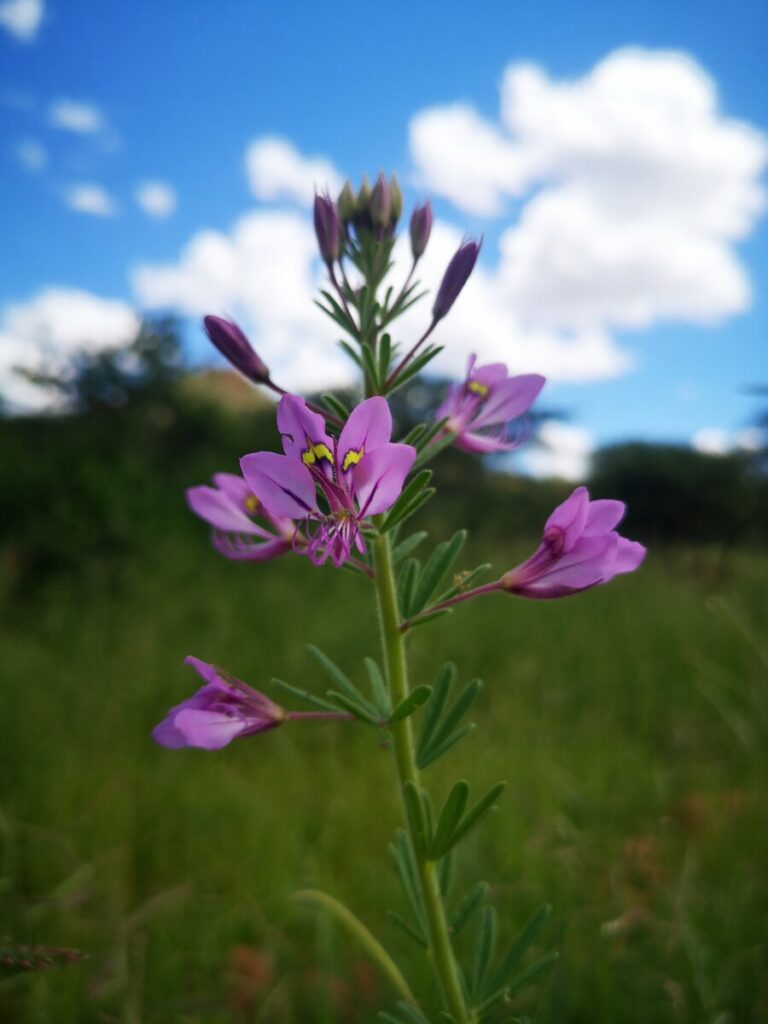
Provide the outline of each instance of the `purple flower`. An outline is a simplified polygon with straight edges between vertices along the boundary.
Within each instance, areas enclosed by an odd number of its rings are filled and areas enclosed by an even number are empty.
[[[254,350],[243,331],[233,322],[217,316],[207,315],[203,321],[206,332],[210,340],[227,360],[247,378],[256,383],[269,383],[269,370]]]
[[[513,450],[518,443],[507,439],[507,424],[528,411],[544,385],[545,377],[535,374],[509,376],[506,364],[498,363],[476,367],[476,355],[469,356],[466,378],[462,384],[453,386],[436,413],[436,420],[447,418],[446,430],[457,435],[455,444],[464,451],[485,453]],[[488,433],[486,428],[499,427],[495,432]]]
[[[426,249],[431,232],[433,219],[431,204],[427,201],[422,205],[415,208],[411,216],[410,229],[411,249],[414,261],[420,259]]]
[[[440,285],[432,311],[435,322],[447,315],[467,281],[474,268],[482,242],[478,243],[470,239],[462,244],[452,258],[447,267]]]
[[[314,227],[322,260],[329,266],[339,258],[342,227],[336,206],[329,196],[316,194],[314,201]]]
[[[351,556],[353,546],[360,553],[366,552],[362,529],[365,518],[387,511],[397,499],[416,456],[416,450],[408,445],[390,443],[392,421],[387,402],[379,396],[365,400],[352,411],[337,441],[327,434],[323,416],[311,411],[301,397],[286,394],[278,404],[277,423],[283,439],[284,456],[273,452],[259,452],[244,456],[240,464],[246,481],[272,515],[303,521],[308,539],[305,549],[315,564],[322,564],[330,557],[337,568]]]
[[[567,596],[608,581],[618,574],[632,571],[640,565],[646,553],[644,546],[620,536],[615,529],[625,513],[625,503],[614,500],[590,501],[587,489],[583,486],[577,488],[568,499],[555,509],[546,522],[541,543],[534,555],[522,564],[506,573],[501,579],[501,587],[511,593],[531,598],[553,598]]]
[[[192,656],[184,659],[204,681],[205,685],[191,697],[172,709],[153,731],[153,736],[157,743],[167,748],[198,747],[210,750],[220,749],[237,738],[255,734],[275,728],[289,717],[288,713],[265,696],[223,670]]]
[[[272,515],[261,503],[242,477],[227,473],[218,473],[213,476],[214,486],[198,486],[187,489],[186,496],[190,509],[213,528],[212,542],[215,549],[229,559],[247,561],[265,561],[290,551],[295,542],[296,527],[291,519]],[[253,520],[259,517],[260,523]]]

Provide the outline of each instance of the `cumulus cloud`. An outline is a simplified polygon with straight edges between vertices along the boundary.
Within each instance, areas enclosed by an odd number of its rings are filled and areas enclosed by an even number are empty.
[[[705,454],[714,455],[724,455],[739,451],[754,452],[759,451],[764,447],[766,440],[764,432],[755,426],[736,432],[716,427],[709,427],[698,430],[691,439],[691,445],[695,450]]]
[[[44,5],[43,0],[4,0],[0,5],[0,26],[22,42],[32,42],[37,35],[44,16]]]
[[[15,148],[15,155],[20,164],[28,170],[35,172],[41,171],[47,166],[48,160],[48,153],[45,147],[38,141],[31,139],[26,139],[19,142]]]
[[[142,208],[147,215],[157,219],[164,219],[174,214],[177,204],[177,196],[175,191],[169,184],[159,181],[147,181],[142,183],[137,187],[135,195],[137,204]]]
[[[510,198],[525,199],[518,221],[502,233],[496,284],[523,324],[534,330],[596,332],[604,336],[617,329],[641,329],[664,319],[710,324],[746,309],[750,301],[749,281],[732,244],[748,235],[766,204],[760,176],[768,158],[767,140],[749,125],[727,118],[720,112],[715,84],[696,63],[681,53],[623,49],[610,54],[581,79],[557,82],[536,66],[518,63],[507,68],[502,81],[500,122],[491,123],[466,106],[435,107],[415,115],[410,127],[411,149],[420,184],[470,213],[496,215],[505,209]]]
[[[353,375],[335,344],[339,332],[311,303],[322,278],[314,234],[308,217],[293,210],[255,210],[240,217],[228,233],[204,229],[193,236],[174,264],[137,267],[133,275],[134,289],[141,305],[148,309],[174,308],[195,317],[209,313],[229,315],[241,320],[276,380],[284,387],[300,390],[350,383]]]
[[[50,405],[51,397],[48,391],[30,382],[16,372],[16,368],[34,371],[44,367],[64,371],[70,358],[77,352],[94,352],[122,347],[135,337],[139,327],[139,318],[131,306],[121,300],[105,299],[85,291],[50,286],[26,301],[8,305],[0,315],[0,394],[13,410],[39,411]]]
[[[532,475],[541,478],[555,477],[571,481],[582,481],[588,476],[592,454],[595,446],[594,436],[590,431],[582,427],[553,420],[548,420],[541,425],[538,435],[539,446],[527,448],[523,458],[524,465]]]
[[[263,137],[253,141],[248,147],[245,156],[246,169],[251,189],[255,197],[262,200],[290,200],[308,206],[312,203],[315,191],[329,190],[334,196],[341,188],[343,183],[340,175],[331,161],[324,157],[308,157],[300,154],[290,142],[278,137]]]
[[[101,110],[95,104],[66,98],[60,98],[53,101],[49,110],[49,120],[52,125],[63,130],[78,134],[96,134],[105,130],[106,126],[106,120]]]
[[[72,210],[94,216],[101,217],[111,217],[117,215],[118,207],[114,199],[102,186],[92,183],[79,183],[71,186],[64,191],[64,201]]]

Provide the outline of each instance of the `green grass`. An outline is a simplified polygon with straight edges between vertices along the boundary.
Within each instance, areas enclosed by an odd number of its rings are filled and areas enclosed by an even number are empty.
[[[300,686],[323,687],[303,644],[315,641],[353,674],[366,654],[377,655],[371,590],[364,581],[293,558],[263,567],[227,565],[186,533],[167,539],[120,578],[51,583],[32,605],[5,608],[0,719],[0,940],[80,947],[91,955],[84,962],[0,981],[1,1024],[278,1022],[288,1024],[372,1021],[393,995],[333,924],[291,902],[291,892],[310,885],[346,901],[396,955],[413,987],[430,990],[422,954],[387,920],[386,909],[404,910],[386,848],[400,819],[389,754],[373,731],[357,725],[297,723],[215,753],[160,750],[149,738],[154,723],[196,685],[180,658],[189,652],[216,661],[260,688],[275,674]],[[456,896],[479,877],[490,881],[506,940],[544,900],[555,905],[541,948],[559,947],[561,960],[548,979],[509,1008],[547,1022],[709,1022],[743,1024],[768,1020],[766,771],[768,734],[765,555],[656,551],[639,574],[570,600],[537,604],[499,596],[466,607],[412,635],[413,682],[428,682],[442,660],[456,661],[462,680],[478,674],[486,681],[474,713],[479,729],[425,775],[439,796],[456,777],[467,777],[476,793],[503,777],[509,784],[499,811],[463,847],[456,871]],[[501,568],[511,557],[496,551]]]

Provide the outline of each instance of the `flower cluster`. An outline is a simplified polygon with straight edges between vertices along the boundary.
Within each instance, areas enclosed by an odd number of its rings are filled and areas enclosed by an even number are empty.
[[[359,721],[375,727],[391,748],[407,822],[394,847],[404,888],[418,919],[403,927],[430,955],[442,1000],[440,1018],[464,1024],[483,1019],[508,993],[519,950],[512,949],[495,969],[489,967],[495,918],[486,906],[468,988],[459,969],[443,892],[431,881],[449,853],[491,810],[504,785],[498,782],[468,810],[468,784],[455,782],[438,814],[419,773],[471,731],[462,720],[480,689],[474,680],[451,703],[452,665],[441,667],[433,685],[409,690],[404,633],[480,596],[503,593],[536,600],[566,597],[605,583],[640,566],[646,549],[617,532],[626,507],[619,500],[591,500],[586,487],[579,487],[547,518],[539,546],[530,558],[490,582],[472,586],[488,566],[450,575],[466,536],[464,531],[437,545],[424,563],[409,555],[427,534],[402,535],[403,525],[433,494],[425,464],[450,443],[465,453],[507,453],[524,441],[526,418],[546,382],[539,374],[512,375],[504,363],[481,364],[471,355],[464,379],[449,388],[431,423],[420,424],[404,439],[394,440],[389,397],[429,364],[441,349],[428,340],[460,296],[479,258],[481,243],[465,239],[444,270],[424,333],[404,352],[391,336],[391,324],[420,297],[413,276],[430,239],[433,217],[429,202],[415,207],[410,220],[411,268],[401,288],[381,288],[388,273],[404,200],[396,179],[379,175],[372,189],[365,178],[357,194],[347,182],[336,202],[328,194],[315,196],[314,227],[330,285],[319,305],[347,337],[341,344],[362,372],[365,398],[351,410],[336,396],[326,396],[322,408],[280,387],[237,323],[215,316],[205,317],[205,328],[212,343],[245,378],[280,395],[276,416],[282,451],[257,451],[242,455],[239,474],[215,473],[212,483],[187,490],[188,507],[211,528],[213,546],[224,558],[259,563],[288,554],[304,555],[314,565],[344,566],[367,577],[375,588],[384,662],[364,659],[371,690],[363,692],[323,651],[313,651],[335,686],[322,696],[275,679],[273,683],[317,710],[289,711],[224,670],[192,656],[185,660],[204,681],[199,691],[169,711],[152,735],[164,747],[218,750],[234,740],[267,732],[296,719]],[[370,934],[365,940],[403,996],[404,1016],[381,1015],[392,1022],[427,1021],[403,976]],[[409,717],[422,713],[417,744]],[[530,923],[523,932],[532,939],[535,929]],[[516,977],[533,978],[533,967]]]

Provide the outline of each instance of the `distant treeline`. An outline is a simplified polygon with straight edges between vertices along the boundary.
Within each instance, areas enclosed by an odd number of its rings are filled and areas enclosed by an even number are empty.
[[[170,532],[199,540],[201,525],[184,509],[184,488],[207,481],[215,470],[237,471],[237,454],[279,445],[272,406],[236,379],[220,373],[192,379],[183,371],[173,323],[159,323],[146,328],[128,353],[84,357],[65,380],[53,376],[43,382],[58,390],[71,411],[69,415],[0,418],[0,578],[6,591],[21,591],[57,573],[101,568],[114,573],[127,557],[152,556],[153,547]],[[765,543],[768,538],[768,480],[762,455],[707,456],[684,447],[633,443],[599,450],[588,483],[594,496],[617,497],[629,503],[625,534],[640,540],[719,544]],[[550,511],[574,486],[562,481],[538,481],[496,470],[492,464],[449,449],[434,464],[437,481],[445,493],[438,531],[462,525],[491,537],[533,539]],[[408,401],[400,401],[394,409],[402,422],[408,419]]]

